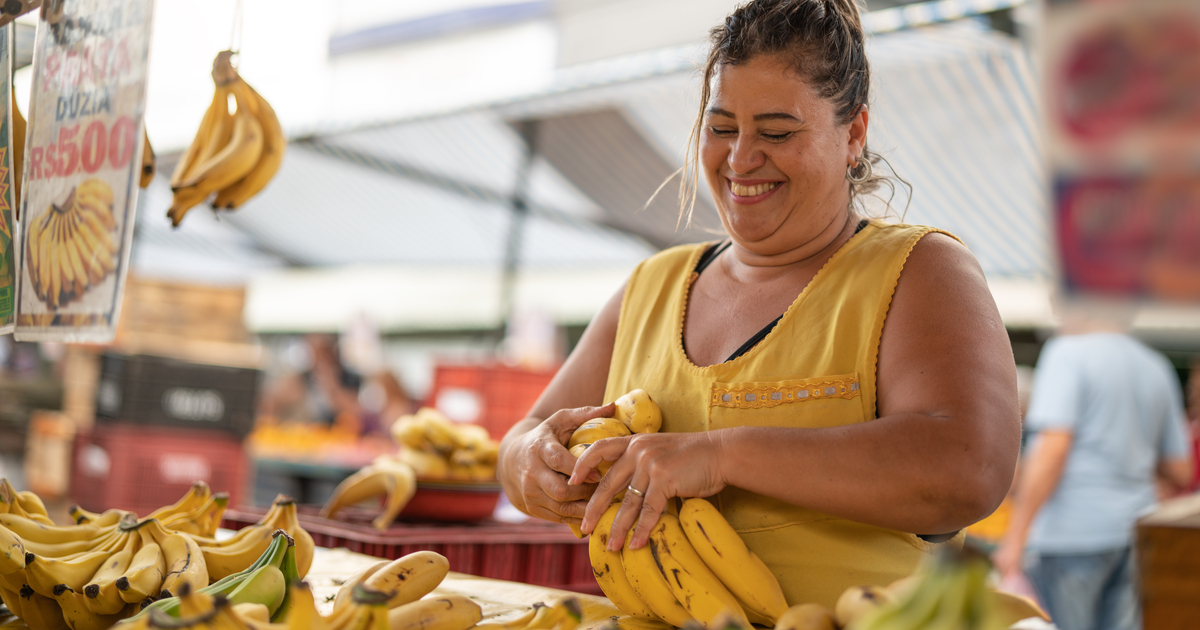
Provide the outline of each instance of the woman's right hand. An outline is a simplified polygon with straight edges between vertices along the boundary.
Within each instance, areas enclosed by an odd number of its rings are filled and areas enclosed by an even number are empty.
[[[598,407],[586,407],[560,410],[522,434],[512,432],[503,440],[498,469],[498,475],[511,504],[529,515],[549,521],[580,525],[588,502],[597,485],[593,483],[569,486],[567,481],[574,469],[576,458],[568,452],[566,446],[575,430],[586,421],[601,417],[611,417],[616,405],[610,404]]]

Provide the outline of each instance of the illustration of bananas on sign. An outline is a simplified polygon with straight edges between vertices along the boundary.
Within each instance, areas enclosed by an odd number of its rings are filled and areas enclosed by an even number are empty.
[[[112,189],[104,181],[93,178],[82,182],[72,189],[62,204],[54,204],[31,224],[26,251],[29,273],[38,298],[51,309],[55,310],[81,298],[87,290],[103,282],[116,268],[118,247],[114,235],[116,221],[113,211],[114,199]]]

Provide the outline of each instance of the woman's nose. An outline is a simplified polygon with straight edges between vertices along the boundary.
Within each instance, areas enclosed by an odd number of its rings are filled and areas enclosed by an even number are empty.
[[[758,147],[754,137],[740,133],[732,144],[728,158],[729,167],[737,174],[746,174],[763,165],[765,161],[765,155]]]

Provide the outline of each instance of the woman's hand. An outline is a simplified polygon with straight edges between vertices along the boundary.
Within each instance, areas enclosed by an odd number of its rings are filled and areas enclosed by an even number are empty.
[[[614,462],[595,488],[583,517],[582,531],[589,535],[602,515],[621,491],[626,491],[612,527],[608,544],[611,551],[623,547],[628,530],[637,522],[630,548],[639,548],[645,545],[651,530],[666,507],[668,500],[674,497],[706,497],[716,494],[726,486],[720,466],[719,454],[722,431],[694,433],[652,433],[600,440],[587,449],[576,463],[569,482],[572,488],[580,487],[595,475],[595,470],[602,461]]]
[[[610,404],[599,407],[587,407],[560,410],[504,447],[501,455],[500,476],[507,494],[514,505],[529,515],[548,521],[579,524],[584,514],[587,499],[591,496],[595,486],[591,484],[568,486],[567,479],[575,467],[575,460],[565,446],[576,429],[589,419],[612,416],[615,406]]]

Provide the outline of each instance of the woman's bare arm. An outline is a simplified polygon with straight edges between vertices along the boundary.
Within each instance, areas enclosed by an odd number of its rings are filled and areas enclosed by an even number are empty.
[[[578,344],[530,412],[529,417],[516,424],[501,441],[497,474],[511,503],[526,513],[548,520],[578,523],[595,485],[569,486],[565,482],[574,467],[575,459],[564,447],[574,429],[591,418],[612,415],[612,407],[602,405],[624,291],[623,285],[587,327]]]

